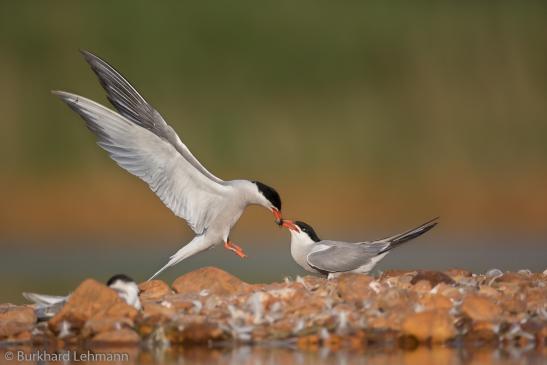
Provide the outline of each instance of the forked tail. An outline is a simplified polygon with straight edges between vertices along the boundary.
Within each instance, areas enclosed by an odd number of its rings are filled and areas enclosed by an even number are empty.
[[[415,228],[400,234],[381,240],[390,244],[378,254],[388,251],[397,246],[420,236],[427,232],[437,225],[439,217],[437,217]]]

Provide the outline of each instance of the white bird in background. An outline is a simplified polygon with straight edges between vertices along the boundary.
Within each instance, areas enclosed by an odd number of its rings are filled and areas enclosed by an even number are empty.
[[[150,280],[166,269],[195,254],[221,243],[240,257],[247,257],[242,249],[230,241],[229,233],[248,205],[261,205],[272,212],[278,225],[282,222],[280,195],[272,188],[258,181],[240,180],[223,181],[208,171],[193,155],[159,113],[110,65],[96,56],[86,51],[81,51],[84,57],[98,77],[101,84],[106,91],[109,100],[118,112],[113,111],[95,102],[80,96],[62,91],[52,91],[85,120],[87,126],[97,137],[99,146],[106,150],[114,161],[124,169],[146,182],[162,201],[177,217],[184,218],[196,235],[191,241],[171,256],[167,264],[152,276]]]
[[[437,217],[412,230],[386,238],[378,240],[353,243],[340,241],[321,240],[311,226],[303,222],[286,220],[282,222],[283,227],[289,229],[291,236],[291,254],[293,258],[301,267],[310,272],[325,275],[331,278],[345,272],[362,273],[369,273],[380,260],[389,253],[391,249],[422,235],[437,225]]]
[[[23,297],[37,305],[36,306],[35,311],[39,320],[45,320],[54,316],[67,302],[70,296],[56,296],[41,294],[24,292],[22,293]],[[126,275],[122,274],[118,274],[111,277],[107,282],[107,286],[116,291],[121,299],[138,310],[142,308],[139,298],[139,290],[138,286],[134,280]]]

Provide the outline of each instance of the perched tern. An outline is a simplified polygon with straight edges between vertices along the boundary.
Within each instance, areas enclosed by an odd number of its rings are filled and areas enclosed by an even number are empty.
[[[274,214],[276,223],[281,226],[282,219],[280,195],[274,189],[258,181],[242,180],[224,181],[212,174],[197,160],[172,128],[152,105],[148,103],[124,77],[105,61],[86,51],[81,52],[97,76],[116,112],[84,97],[63,91],[52,91],[85,120],[87,126],[97,137],[99,146],[106,150],[114,161],[124,169],[146,182],[150,188],[174,214],[187,222],[196,235],[191,241],[171,256],[167,264],[152,276],[150,280],[166,269],[195,254],[222,243],[226,249],[230,250],[242,258],[246,256],[242,249],[231,241],[229,236],[231,230],[248,205],[261,205]]]
[[[331,278],[343,273],[351,272],[356,273],[369,273],[380,260],[389,253],[389,251],[399,245],[422,235],[437,225],[437,217],[409,231],[379,240],[352,243],[340,241],[321,240],[311,226],[301,221],[284,220],[281,224],[291,232],[291,254],[293,258],[301,267],[310,272],[325,275]]]
[[[39,320],[44,320],[53,317],[65,304],[68,300],[70,296],[56,296],[33,293],[23,292],[22,296],[36,305],[35,311]],[[138,310],[142,308],[139,298],[139,293],[140,291],[135,281],[126,275],[122,274],[116,274],[107,281],[107,286],[116,291],[121,299]]]

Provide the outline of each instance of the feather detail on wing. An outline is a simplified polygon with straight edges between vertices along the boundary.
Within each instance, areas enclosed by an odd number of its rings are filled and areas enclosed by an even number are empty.
[[[307,260],[308,264],[319,271],[332,273],[337,272],[345,272],[354,270],[370,262],[370,258],[376,255],[370,252],[365,246],[345,242],[325,241],[321,241],[307,256]]]
[[[105,61],[90,52],[82,50],[82,54],[95,73],[106,92],[109,100],[119,113],[134,123],[148,130],[172,144],[179,153],[191,164],[204,175],[210,179],[223,185],[223,181],[211,173],[199,162],[182,142],[176,133],[166,122],[158,111],[142,97],[128,81],[117,71]]]
[[[216,211],[215,207],[229,187],[215,182],[205,175],[190,161],[189,161],[168,141],[150,130],[103,106],[83,97],[63,91],[52,92],[59,97],[85,120],[87,127],[97,135],[98,145],[107,151],[112,159],[117,162],[119,166],[146,182],[168,208],[172,210],[174,214],[186,220],[195,233],[200,234],[207,228]]]

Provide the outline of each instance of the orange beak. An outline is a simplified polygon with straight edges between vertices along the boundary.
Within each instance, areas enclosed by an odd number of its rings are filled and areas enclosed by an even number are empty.
[[[280,211],[275,208],[272,208],[272,213],[274,214],[275,218],[275,223],[280,226],[282,225],[283,221],[282,215]]]
[[[282,226],[285,228],[298,232],[299,230],[298,226],[297,226],[292,222],[294,221],[288,220],[283,220],[282,222]]]

